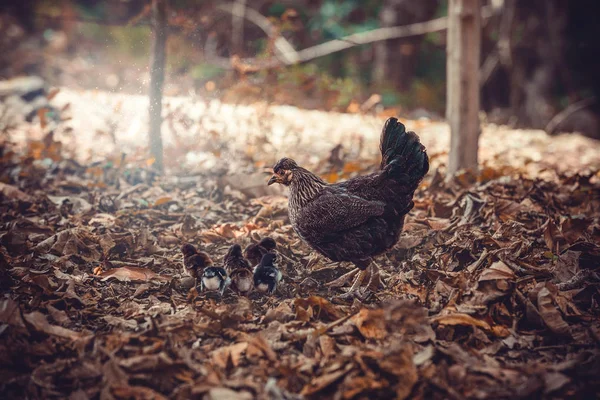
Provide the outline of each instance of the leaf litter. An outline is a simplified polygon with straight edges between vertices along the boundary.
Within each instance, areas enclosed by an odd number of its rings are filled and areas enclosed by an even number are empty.
[[[217,168],[203,172],[183,170],[158,178],[147,164],[118,157],[103,163],[71,160],[52,135],[23,149],[6,141],[3,145],[0,183],[0,316],[1,392],[3,397],[124,398],[288,399],[307,398],[552,398],[589,397],[600,390],[600,292],[600,187],[597,163],[583,170],[562,171],[551,166],[558,160],[551,158],[508,166],[498,157],[486,158],[478,176],[467,172],[446,183],[439,159],[419,190],[398,246],[377,259],[385,286],[364,302],[338,303],[339,289],[323,285],[350,269],[319,257],[298,239],[288,222],[285,193],[270,191],[265,185],[272,147],[255,146],[252,156],[234,151]],[[276,239],[285,281],[273,296],[239,296],[228,290],[223,298],[198,291],[194,278],[185,275],[179,250],[183,243],[193,243],[218,263],[232,244],[254,244],[266,235]],[[309,158],[310,149],[299,150],[310,167],[331,181],[373,171],[377,164],[376,156],[354,153],[332,145],[331,153]],[[213,136],[213,148],[226,148],[226,139]]]

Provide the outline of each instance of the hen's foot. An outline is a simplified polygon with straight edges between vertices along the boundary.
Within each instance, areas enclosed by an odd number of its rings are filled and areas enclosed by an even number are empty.
[[[351,271],[332,281],[326,284],[325,286],[333,288],[336,288],[341,287],[348,283],[360,270],[356,268]]]
[[[371,299],[374,294],[375,293],[368,288],[357,288],[353,290],[352,289],[345,293],[341,295],[336,297],[336,299],[341,300],[345,302],[350,301],[356,299],[362,302],[365,302]]]
[[[338,299],[343,300],[347,300],[357,298],[360,300],[363,296],[360,289],[361,285],[367,274],[367,270],[360,270],[357,275],[350,289],[344,294],[338,297]]]

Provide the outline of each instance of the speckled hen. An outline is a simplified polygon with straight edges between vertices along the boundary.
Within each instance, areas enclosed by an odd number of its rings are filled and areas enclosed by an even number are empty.
[[[360,270],[347,296],[360,295],[359,289],[368,267],[372,268],[372,277],[377,271],[372,258],[389,250],[397,243],[404,224],[405,215],[413,208],[413,194],[430,167],[425,148],[415,133],[406,131],[405,126],[395,118],[389,118],[383,129],[380,141],[382,157],[379,171],[368,175],[356,177],[340,183],[329,184],[311,172],[299,166],[291,158],[282,158],[273,166],[274,173],[268,184],[279,183],[290,187],[289,216],[294,230],[308,245],[333,261],[350,261]]]

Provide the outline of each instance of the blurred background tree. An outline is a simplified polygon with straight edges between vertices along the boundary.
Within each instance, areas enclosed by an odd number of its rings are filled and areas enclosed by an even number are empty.
[[[238,0],[231,3],[216,1],[171,0],[170,4],[165,91],[167,95],[194,93],[233,102],[252,102],[258,100],[297,105],[301,107],[354,112],[362,111],[395,113],[409,117],[439,117],[444,115],[446,79],[445,31],[436,30],[425,34],[359,45],[291,66],[278,65],[260,66],[278,55],[277,39],[284,40],[297,51],[332,40],[380,28],[414,24],[447,15],[448,2],[444,0],[409,1],[405,0]],[[481,104],[488,121],[551,131],[578,131],[599,138],[600,106],[596,100],[600,92],[599,26],[595,22],[598,5],[590,0],[571,1],[565,0],[483,0],[487,13],[482,23],[481,80]],[[0,76],[4,79],[23,74],[39,74],[54,84],[146,93],[149,78],[148,61],[151,42],[149,0],[27,0],[1,4],[0,45],[3,49],[0,61]],[[255,23],[262,16],[269,25]],[[236,16],[233,7],[244,14]]]

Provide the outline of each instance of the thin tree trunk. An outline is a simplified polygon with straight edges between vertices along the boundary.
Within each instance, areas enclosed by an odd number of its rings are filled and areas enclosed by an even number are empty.
[[[161,131],[162,117],[162,95],[165,72],[166,53],[165,49],[167,34],[167,0],[153,0],[152,7],[153,31],[153,39],[152,50],[150,90],[149,97],[149,142],[150,152],[155,161],[153,165],[158,171],[162,173],[164,168],[163,159],[163,147]]]
[[[451,140],[447,176],[451,177],[458,171],[462,169],[477,169],[478,161],[478,142],[480,130],[479,116],[480,100],[479,72],[481,36],[481,0],[450,0],[448,10],[447,73],[447,100],[446,117],[449,123],[451,131]]]
[[[246,0],[238,0],[233,4],[234,12],[232,12],[232,54],[236,54],[241,56],[243,48],[244,36],[244,25],[246,5]]]
[[[422,35],[399,39],[392,39],[375,43],[374,82],[381,88],[391,87],[401,92],[409,89],[414,77],[420,46],[424,38]],[[385,0],[380,11],[379,19],[382,28],[392,28],[398,25],[404,26],[408,24],[424,22],[433,17],[439,2],[438,0],[423,0],[419,1],[409,0]]]

